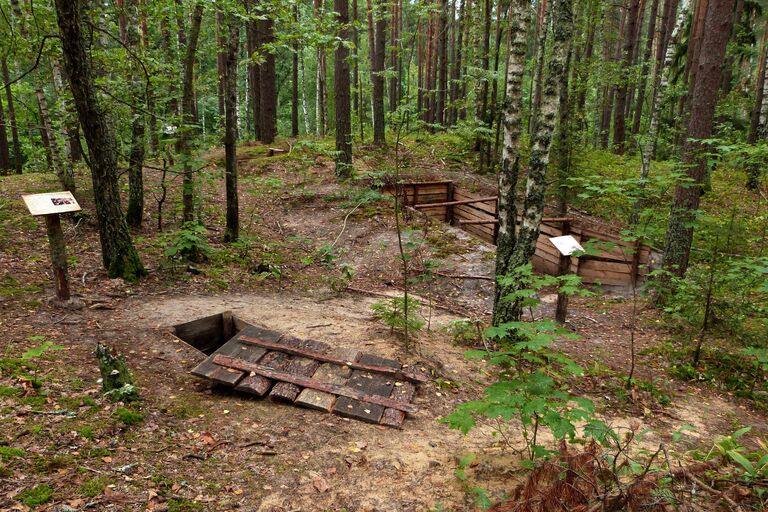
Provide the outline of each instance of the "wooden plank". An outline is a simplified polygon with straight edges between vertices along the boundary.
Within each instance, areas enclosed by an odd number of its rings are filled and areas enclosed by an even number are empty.
[[[445,202],[441,203],[423,204],[417,204],[413,207],[417,209],[426,208],[431,208],[439,206],[452,206],[463,205],[493,201],[497,201],[497,197],[493,196],[489,197],[485,197],[479,198]]]
[[[407,403],[411,401],[415,393],[416,389],[414,385],[408,382],[397,382],[390,395],[390,398]],[[401,428],[405,418],[405,414],[401,411],[391,408],[386,408],[380,421],[382,425],[386,425],[396,428]]]
[[[348,366],[353,369],[382,373],[398,378],[403,379],[412,380],[413,377],[400,371],[399,369],[381,366],[356,361],[357,357],[351,360],[340,358],[338,353],[328,352],[324,353],[301,347],[287,346],[281,343],[270,342],[265,340],[248,336],[244,336],[241,340],[244,343],[253,344],[267,349],[285,352],[286,353],[314,359],[325,362]]]
[[[365,401],[342,396],[336,402],[332,411],[338,415],[372,423],[379,423],[386,407],[381,404],[373,403],[369,400]],[[353,389],[357,389],[368,396],[389,397],[394,386],[394,381],[383,375],[355,370],[346,385]],[[395,400],[390,401],[394,403],[400,403]]]
[[[412,413],[418,410],[415,406],[408,404],[402,404],[384,397],[367,394],[347,385],[335,385],[318,382],[310,378],[294,375],[259,364],[246,362],[238,359],[218,354],[212,360],[218,365],[247,372],[253,372],[272,379],[291,383],[305,387],[367,402],[385,407],[390,407],[407,412]],[[386,380],[386,376],[376,376],[382,379]]]
[[[288,366],[287,371],[293,374],[309,377],[312,377],[315,372],[320,365],[320,361],[301,357],[294,357],[290,362]],[[283,382],[278,382],[273,388],[269,398],[291,402],[295,401],[301,392],[301,388],[294,384]]]
[[[308,388],[304,388],[296,399],[294,403],[300,405],[310,408],[331,412],[336,400],[336,395]],[[345,366],[341,366],[330,363],[324,363],[320,365],[312,376],[312,379],[323,383],[340,385],[344,384],[351,375],[351,370]]]

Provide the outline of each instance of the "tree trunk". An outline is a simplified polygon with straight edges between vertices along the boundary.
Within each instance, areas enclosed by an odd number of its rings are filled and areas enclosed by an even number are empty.
[[[299,133],[299,93],[299,65],[298,60],[300,47],[298,41],[294,41],[293,45],[292,66],[292,84],[291,137],[298,137]],[[299,12],[297,4],[294,8],[294,22],[298,25]]]
[[[325,49],[322,43],[318,43],[317,47],[316,78],[316,133],[318,137],[324,137],[326,132],[327,118],[326,83],[326,66]],[[314,0],[315,17],[317,18],[318,30],[321,25],[320,19],[323,15],[324,9],[323,4],[325,0]]]
[[[247,69],[249,80],[249,97],[252,108],[252,117],[254,138],[261,139],[261,113],[260,115],[261,103],[260,66],[254,62],[255,54],[258,50],[260,46],[258,39],[258,29],[257,25],[258,21],[254,18],[254,14],[251,5],[251,0],[246,0],[246,7],[249,17],[246,26],[246,43],[249,55]]]
[[[614,107],[614,132],[613,143],[616,153],[621,154],[625,153],[626,131],[626,125],[625,110],[627,103],[628,82],[632,64],[632,58],[634,50],[635,36],[637,29],[640,0],[630,0],[630,8],[627,16],[628,21],[625,32],[624,39],[624,56],[622,66],[622,77],[616,91],[616,99]]]
[[[439,61],[437,98],[436,105],[436,122],[441,125],[445,125],[445,117],[448,82],[448,45],[447,0],[440,0],[440,5],[438,43],[438,55]]]
[[[385,47],[386,29],[385,0],[375,0],[375,12],[371,12],[369,3],[369,23],[373,22],[374,37],[371,64],[371,73],[372,89],[374,145],[384,145],[386,141],[385,133],[384,84],[385,80],[384,75],[386,45]]]
[[[195,127],[197,121],[195,113],[194,90],[194,72],[197,48],[203,11],[203,3],[196,3],[193,12],[189,33],[189,37],[183,36],[183,25],[180,24],[179,37],[181,43],[182,35],[186,45],[186,52],[183,64],[182,93],[182,126],[180,130],[178,148],[183,160],[183,222],[191,222],[194,218],[194,174],[191,161],[191,141],[197,129]]]
[[[651,7],[650,16],[646,40],[646,45],[643,57],[642,70],[640,76],[640,81],[637,90],[637,97],[634,111],[633,122],[631,133],[634,137],[639,133],[645,98],[647,79],[651,58],[656,29],[659,0],[653,0]],[[658,46],[661,46],[661,41]]]
[[[766,75],[766,60],[768,57],[768,21],[764,28],[757,71],[755,87],[755,101],[750,118],[750,126],[747,138],[748,144],[753,144],[757,141],[758,135],[764,131],[765,123],[765,114],[768,114],[768,97],[765,93]]]
[[[277,101],[275,56],[270,47],[275,43],[274,28],[274,14],[270,10],[259,23],[259,43],[262,45],[260,49],[263,57],[260,74],[260,84],[261,88],[260,101],[260,114],[261,142],[265,144],[272,144],[277,134]]]
[[[704,25],[696,73],[696,86],[693,92],[686,140],[684,146],[682,159],[687,175],[691,181],[677,186],[666,238],[664,258],[664,269],[681,277],[687,272],[696,216],[707,172],[707,162],[704,153],[707,147],[699,141],[711,137],[715,110],[722,74],[722,67],[733,21],[732,12],[735,0],[710,0]]]
[[[46,97],[41,86],[36,86],[35,91],[38,104],[40,116],[40,127],[41,135],[49,157],[49,162],[51,169],[56,175],[62,189],[73,192],[76,191],[74,177],[71,166],[65,164],[62,160],[55,132],[53,130],[50,114]]]
[[[226,18],[225,51],[223,64],[224,80],[225,131],[224,135],[225,157],[226,218],[226,226],[224,236],[224,242],[233,242],[239,239],[239,221],[237,159],[236,152],[238,135],[237,98],[238,93],[237,80],[237,67],[239,43],[239,19],[234,13],[227,13]],[[222,19],[222,30],[225,29]]]
[[[532,143],[526,187],[526,194],[522,211],[522,223],[515,237],[509,235],[509,225],[515,225],[516,208],[507,208],[505,221],[500,221],[500,234],[502,224],[507,224],[506,246],[502,251],[497,244],[497,260],[496,275],[501,278],[513,269],[529,263],[534,253],[544,209],[550,146],[559,104],[560,85],[565,79],[567,53],[572,37],[573,25],[572,0],[555,0],[553,11],[553,34],[551,55],[547,68],[547,76],[543,82],[541,107],[536,122],[536,132],[532,134]],[[496,290],[493,321],[494,325],[520,320],[521,306],[519,300],[502,300],[520,287],[515,284],[498,284]],[[506,182],[499,192],[500,208],[503,196],[505,201],[515,202],[514,190]],[[519,71],[520,66],[514,66],[511,61],[509,74]],[[508,96],[510,102],[518,93],[511,90]],[[507,129],[505,126],[505,148],[507,144]],[[510,31],[518,32],[510,25]],[[521,15],[520,20],[528,19]],[[515,49],[510,55],[518,53]],[[505,124],[510,121],[508,115]],[[507,174],[502,168],[502,175]]]
[[[460,84],[462,67],[463,45],[463,28],[465,12],[465,2],[463,1],[459,5],[458,27],[454,21],[454,26],[457,32],[454,50],[455,56],[453,63],[451,78],[450,97],[451,108],[450,109],[450,124],[455,125],[458,120],[458,107],[456,104],[459,99]],[[457,0],[453,0],[454,10]]]
[[[674,47],[671,43],[679,38],[684,22],[688,15],[687,0],[683,0],[683,5],[671,37],[663,36],[660,40],[660,44],[657,49],[656,66],[654,70],[652,88],[650,111],[650,119],[647,137],[641,154],[640,193],[635,202],[630,220],[633,225],[639,222],[644,201],[643,196],[646,182],[650,172],[650,164],[656,143],[658,133],[661,107],[665,102],[674,53]],[[666,0],[664,21],[667,26],[669,19],[674,20],[677,7],[677,0]]]
[[[143,166],[145,154],[145,117],[142,111],[137,110],[132,113],[133,117],[131,131],[131,146],[128,164],[129,198],[126,214],[126,219],[129,226],[137,228],[141,227],[144,207]],[[140,42],[139,38],[137,0],[127,0],[125,7],[126,11],[125,16],[127,25],[126,30],[126,46],[131,48],[135,51],[139,50]],[[140,105],[146,100],[144,84],[140,77],[141,69],[137,63],[131,62],[132,69],[128,80],[134,104]]]
[[[517,241],[516,224],[518,210],[516,193],[520,172],[521,157],[520,140],[522,118],[523,88],[526,59],[528,14],[531,6],[528,0],[511,0],[509,15],[509,48],[506,79],[507,98],[505,103],[503,123],[503,137],[504,141],[498,180],[498,233],[496,241],[497,249],[495,275],[499,277],[509,274],[516,263],[513,258]],[[497,282],[495,290],[493,324],[497,325],[505,321],[507,310],[503,298],[510,290]]]
[[[216,9],[215,17],[216,45],[217,50],[216,54],[217,72],[218,77],[217,84],[218,114],[218,118],[217,127],[222,127],[225,123],[225,99],[226,77],[225,63],[227,56],[227,51],[228,43],[226,34],[227,28],[225,27],[224,14],[220,7]]]
[[[0,98],[0,175],[5,175],[10,174],[11,169],[11,165],[9,148],[7,131],[2,98]]]
[[[479,66],[484,74],[478,82],[476,112],[476,117],[478,124],[483,124],[486,118],[488,102],[488,82],[486,75],[489,69],[490,57],[491,7],[492,3],[491,0],[485,0],[484,4],[483,17],[484,21],[483,26],[483,35]],[[483,138],[479,136],[475,138],[474,151],[480,151],[483,143]]]
[[[399,102],[400,92],[399,82],[397,74],[399,56],[400,52],[399,27],[400,19],[400,0],[391,0],[390,42],[389,48],[390,50],[390,67],[392,75],[389,80],[389,108],[390,112],[394,112],[397,108]]]
[[[15,112],[12,90],[10,85],[5,86],[8,121],[10,126],[13,146],[14,166],[16,174],[22,174],[23,160],[21,146]],[[9,72],[6,59],[4,57],[1,61],[3,80],[6,85],[10,83]]]
[[[334,0],[334,9],[337,13],[339,26],[338,33],[338,40],[335,53],[334,70],[335,93],[336,129],[336,176],[341,180],[346,180],[352,176],[352,136],[350,86],[350,69],[348,59],[349,52],[348,48],[349,36],[349,0]]]
[[[89,56],[85,46],[85,35],[80,24],[81,16],[81,0],[56,0],[55,4],[60,31],[66,72],[89,150],[96,212],[99,225],[103,262],[110,278],[120,277],[130,281],[137,279],[146,273],[132,242],[120,205],[117,162],[117,144],[115,136],[95,89]]]

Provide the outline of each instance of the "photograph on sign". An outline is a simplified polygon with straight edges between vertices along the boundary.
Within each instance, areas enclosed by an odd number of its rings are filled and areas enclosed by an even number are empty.
[[[578,251],[584,251],[584,249],[574,237],[570,235],[555,237],[549,238],[550,242],[556,247],[561,254],[565,256],[569,256]]]
[[[33,216],[57,214],[80,211],[81,209],[71,192],[65,191],[57,192],[21,195],[28,209]]]

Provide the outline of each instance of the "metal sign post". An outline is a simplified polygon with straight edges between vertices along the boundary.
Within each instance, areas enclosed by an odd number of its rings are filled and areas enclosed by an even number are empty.
[[[80,211],[81,209],[71,192],[55,192],[51,193],[22,195],[22,197],[32,216],[44,216],[45,218],[50,250],[51,260],[56,286],[56,299],[62,303],[69,303],[71,298],[68,280],[66,249],[60,218],[60,213],[66,213]]]
[[[585,250],[573,236],[567,234],[563,236],[549,238],[550,242],[556,247],[560,254],[558,270],[558,277],[568,273],[571,263],[571,255],[576,252]],[[568,296],[558,291],[558,296],[556,314],[556,320],[560,323],[564,324],[567,316]],[[570,229],[569,222],[563,222],[563,233],[568,233]]]

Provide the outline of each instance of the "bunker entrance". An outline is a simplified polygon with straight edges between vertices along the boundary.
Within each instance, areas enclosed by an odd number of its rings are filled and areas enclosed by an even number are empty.
[[[173,330],[174,335],[188,344],[205,354],[211,355],[248,325],[229,311],[175,325]]]

